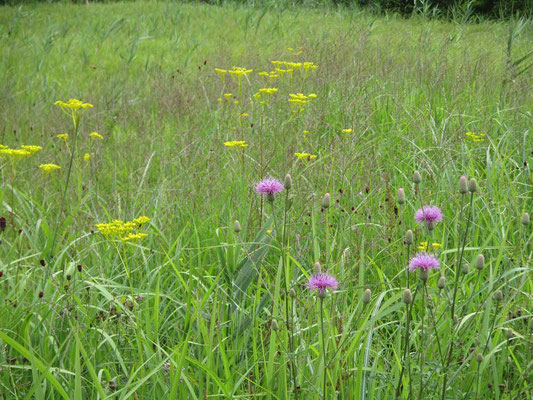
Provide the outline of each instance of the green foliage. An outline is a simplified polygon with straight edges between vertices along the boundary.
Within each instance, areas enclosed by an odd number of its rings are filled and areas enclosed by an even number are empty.
[[[521,218],[533,209],[531,114],[531,23],[525,19],[472,22],[469,9],[457,9],[453,21],[425,18],[434,14],[430,8],[407,19],[390,13],[382,16],[357,8],[309,7],[223,5],[142,2],[109,4],[36,4],[0,8],[0,144],[16,149],[24,145],[40,145],[43,150],[16,161],[6,154],[1,157],[0,215],[7,223],[0,236],[0,399],[120,399],[287,398],[320,399],[324,381],[330,398],[387,399],[421,393],[422,398],[446,398],[531,399],[532,281],[533,230]],[[406,276],[407,259],[423,241],[439,244],[440,271],[432,271],[425,289],[414,273]],[[304,287],[316,261],[339,280],[339,290],[326,296],[323,305]],[[282,178],[290,172],[293,187],[270,204],[255,194],[254,185],[263,176]],[[304,77],[299,70],[271,83],[256,73],[274,69],[272,61],[314,62],[319,67]],[[412,219],[421,204],[441,205],[445,216],[431,236]],[[82,112],[77,135],[72,118],[53,103],[75,97],[95,106]],[[459,176],[476,177],[478,189],[470,204],[458,191]],[[255,70],[238,83],[228,73],[221,80],[214,68],[229,70],[235,65]],[[317,94],[300,111],[291,112],[290,93]],[[265,86],[279,88],[263,106],[253,95]],[[95,225],[121,219],[105,238]],[[409,281],[413,296],[410,314],[401,298]],[[406,254],[405,230],[413,229],[415,243]],[[62,167],[45,175],[38,166],[46,163]],[[247,147],[225,147],[224,141],[246,140]],[[414,170],[420,170],[422,181],[416,190],[412,180]],[[406,189],[402,207],[395,201],[398,188]],[[485,255],[484,269],[474,268],[479,253]],[[128,234],[147,234],[136,241],[122,241]],[[324,193],[331,193],[330,208],[322,208]],[[297,158],[295,152],[316,155],[316,159]],[[133,220],[143,215],[152,219],[143,225]],[[372,289],[368,304],[361,301],[366,289]],[[457,325],[450,314],[454,296]],[[440,276],[446,277],[443,289],[436,286]],[[407,359],[412,371],[401,374]],[[411,316],[406,346],[407,314]],[[243,228],[234,232],[235,219]]]

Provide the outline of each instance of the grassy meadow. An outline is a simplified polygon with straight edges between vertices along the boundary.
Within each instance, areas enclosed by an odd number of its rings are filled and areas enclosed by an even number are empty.
[[[0,7],[0,347],[0,399],[421,399],[531,399],[533,395],[533,226],[528,215],[533,215],[533,69],[528,69],[533,41],[533,25],[527,20],[468,22],[466,18],[447,21],[417,15],[407,18],[332,7],[287,7],[280,2],[259,7],[151,2],[75,5],[64,3]],[[440,262],[440,270],[409,272],[408,261],[421,251]],[[417,223],[414,213],[426,204],[442,209],[442,223]],[[308,280],[320,272],[337,278],[337,290],[309,290]],[[286,185],[281,193],[263,196],[256,192],[256,183],[271,176]]]

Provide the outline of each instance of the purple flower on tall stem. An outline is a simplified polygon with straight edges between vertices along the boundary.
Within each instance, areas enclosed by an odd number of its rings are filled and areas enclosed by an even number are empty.
[[[413,272],[420,270],[428,271],[432,269],[439,269],[439,261],[436,257],[431,256],[424,252],[422,252],[411,258],[408,269]]]
[[[337,289],[338,285],[338,281],[332,276],[326,273],[319,273],[310,277],[306,285],[310,291],[316,290],[320,298],[321,297],[325,297],[327,289],[333,290]]]
[[[263,195],[267,195],[267,200],[272,201],[274,200],[274,194],[280,192],[284,190],[284,186],[279,180],[271,178],[266,178],[257,183],[256,188],[257,193]]]
[[[443,214],[440,208],[435,206],[429,206],[427,205],[416,211],[415,217],[416,221],[420,224],[425,224],[429,230],[433,230],[436,222],[441,222],[443,218]]]

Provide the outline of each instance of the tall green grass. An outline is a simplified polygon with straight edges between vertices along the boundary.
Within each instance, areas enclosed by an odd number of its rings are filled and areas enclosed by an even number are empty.
[[[482,22],[474,24],[374,15],[354,10],[192,5],[141,2],[82,6],[56,4],[0,8],[0,143],[14,148],[28,143],[43,146],[43,151],[13,164],[2,158],[1,216],[8,222],[0,243],[0,344],[0,398],[75,399],[95,398],[182,399],[227,398],[321,398],[325,370],[328,398],[393,399],[401,370],[406,309],[403,301],[406,261],[405,230],[414,229],[416,248],[427,236],[412,218],[421,201],[441,206],[445,217],[430,239],[443,245],[439,253],[442,269],[429,277],[424,308],[418,293],[413,304],[409,353],[411,373],[402,375],[402,398],[416,397],[423,382],[422,398],[441,398],[445,361],[441,355],[453,341],[446,398],[531,398],[532,228],[521,224],[522,213],[533,211],[531,69],[518,73],[513,63],[527,56],[532,44],[531,23]],[[272,69],[271,60],[312,61],[320,67],[306,78],[267,84],[280,89],[264,109],[248,103],[263,84],[257,72]],[[316,260],[340,281],[339,290],[323,300],[328,355],[321,354],[319,302],[304,286]],[[456,267],[469,208],[457,190],[461,174],[478,179],[462,263],[471,267],[459,280],[457,326],[449,315]],[[148,238],[133,244],[106,240],[95,228],[96,223],[137,218],[149,215]],[[253,190],[262,175],[292,176],[291,203],[285,226],[281,223],[283,199],[275,200],[273,210]],[[74,156],[72,122],[53,102],[77,97],[95,106],[83,113]],[[216,100],[229,92],[237,96],[236,84],[226,75],[225,88],[213,68],[231,69],[233,65],[255,69],[243,82],[239,106]],[[318,94],[301,114],[291,114],[287,95],[300,92]],[[43,175],[37,166],[53,162],[63,167],[58,174]],[[486,256],[486,267],[479,274],[473,266],[479,252]],[[222,145],[228,140],[247,140],[245,151]],[[420,197],[411,181],[414,170],[421,171]],[[396,191],[405,187],[407,201],[401,208],[396,202]],[[302,162],[293,153],[312,152],[317,160]],[[467,131],[487,134],[481,143],[470,140]],[[332,193],[331,208],[320,207],[324,193]],[[373,292],[369,304],[360,301],[366,288]],[[65,187],[70,156],[73,162],[69,187]],[[446,288],[437,289],[438,275],[446,276]],[[286,300],[293,333],[286,330]],[[69,132],[68,148],[56,135]],[[103,142],[89,138],[93,130],[104,136]],[[502,302],[493,300],[498,289],[504,293]],[[287,282],[297,296],[287,299]],[[296,386],[288,363],[296,365]],[[234,233],[234,221],[239,220],[243,230]],[[422,314],[426,325],[421,343]],[[418,279],[411,277],[413,292]]]

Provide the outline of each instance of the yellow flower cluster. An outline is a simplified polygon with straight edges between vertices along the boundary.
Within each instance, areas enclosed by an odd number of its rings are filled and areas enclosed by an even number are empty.
[[[42,150],[42,148],[41,146],[33,145],[23,145],[22,144],[21,149],[26,151],[30,153],[30,154],[34,154]]]
[[[130,221],[113,220],[113,222],[96,224],[96,227],[101,234],[108,239],[119,237],[124,242],[138,240],[147,237],[147,233],[135,232],[135,229],[142,227],[145,224],[150,221],[150,217],[142,216]]]
[[[94,139],[97,139],[102,140],[103,138],[103,136],[96,132],[91,132],[89,136]]]
[[[296,71],[302,68],[303,68],[303,70],[307,72],[309,70],[314,70],[318,68],[318,66],[312,62],[298,62],[278,61],[272,61],[272,64],[276,66],[276,69],[281,69],[281,66],[285,68],[284,72],[291,72]]]
[[[472,132],[466,132],[466,134],[465,135],[474,142],[483,142],[485,139],[485,133],[481,133],[477,134]]]
[[[346,134],[350,134],[353,133],[353,129],[342,129],[342,133]]]
[[[56,101],[54,104],[62,108],[64,111],[69,112],[73,112],[90,108],[94,107],[93,106],[93,105],[88,103],[84,103],[80,100],[76,99],[69,99],[66,103],[62,101]]]
[[[27,150],[23,149],[15,149],[5,148],[0,150],[0,156],[5,156],[14,160],[22,158],[31,155],[32,153]]]
[[[65,133],[66,134],[60,134],[56,135],[57,138],[61,140],[65,140],[63,141],[67,142],[69,135]]]
[[[423,251],[427,251],[429,246],[428,247],[428,242],[424,241],[423,243],[422,241],[418,247],[418,250]],[[430,247],[435,250],[437,250],[443,247],[443,245],[438,243],[431,243],[431,245]]]
[[[260,88],[258,93],[271,95],[273,94],[277,92],[278,92],[278,88]]]
[[[230,75],[235,76],[240,79],[242,76],[246,76],[250,74],[250,73],[254,71],[251,69],[247,69],[243,67],[238,67],[234,66],[233,65],[232,70],[227,71]],[[223,71],[225,70],[220,70]]]
[[[316,94],[312,93],[308,95],[305,95],[301,93],[293,94],[291,93],[288,100],[291,104],[293,107],[293,112],[303,111],[305,107],[310,101],[311,100],[316,98],[317,96]]]
[[[86,163],[87,162],[90,160],[91,156],[91,154],[89,153],[85,153],[83,157],[83,159]]]
[[[52,173],[52,172],[60,170],[62,168],[58,165],[54,164],[42,164],[38,166],[42,171],[43,173],[48,174]]]
[[[298,151],[295,155],[299,160],[304,161],[308,161],[313,160],[317,158],[317,156],[309,153],[298,153]]]
[[[224,146],[232,148],[233,147],[239,147],[244,148],[248,146],[245,141],[226,141],[228,142],[224,142]]]
[[[279,75],[276,71],[272,71],[268,72],[262,71],[264,72],[259,72],[258,75],[271,81],[272,81],[279,77]]]

